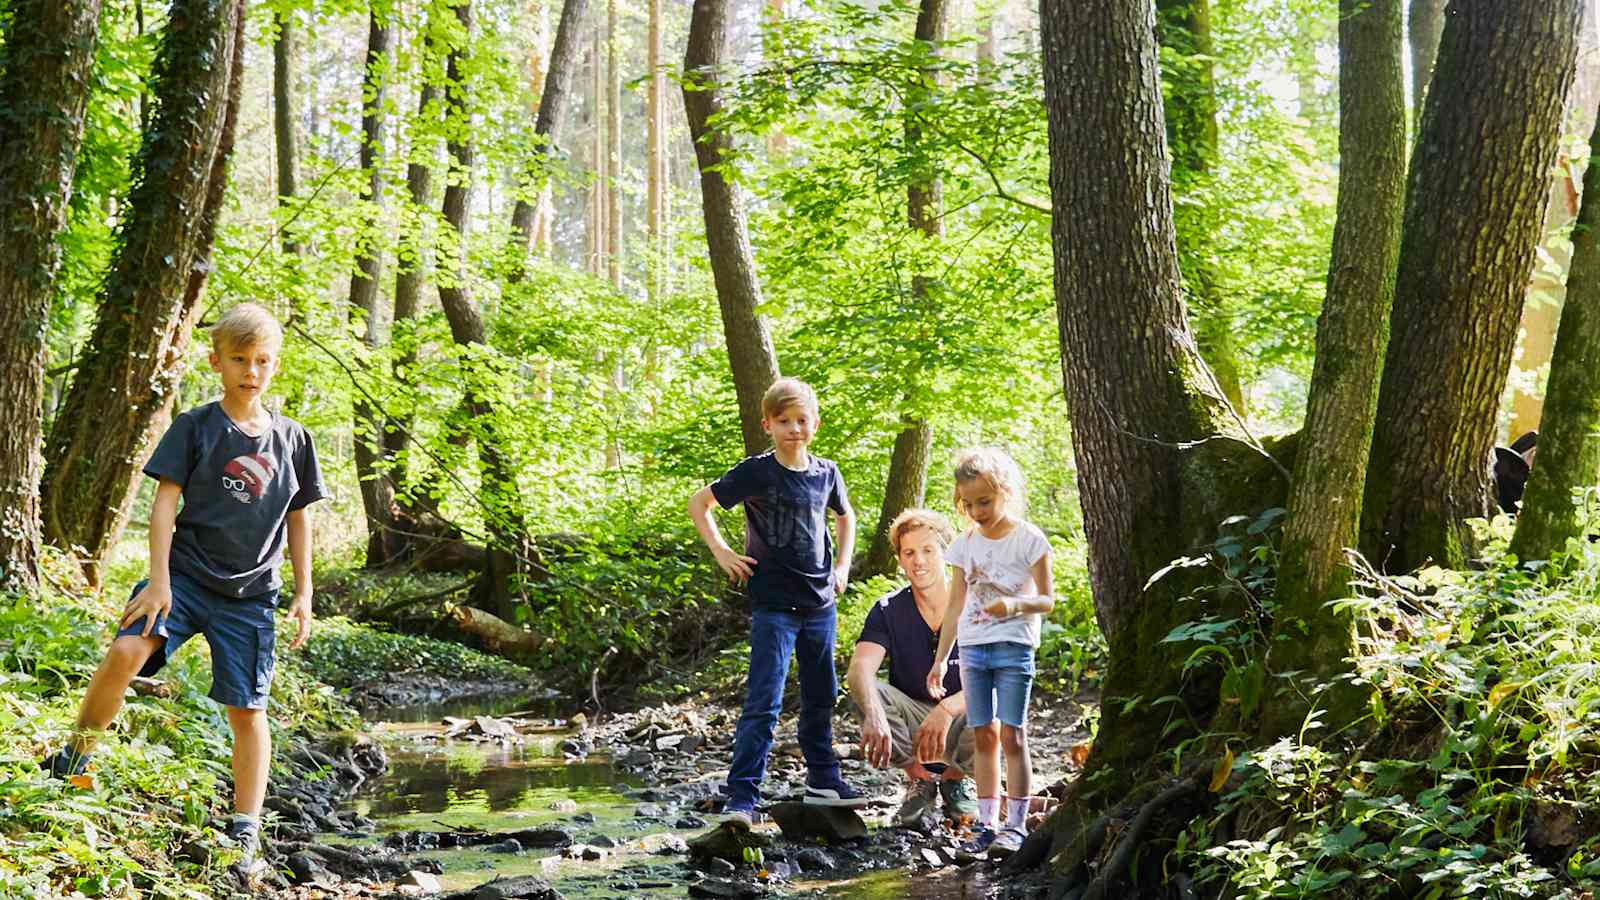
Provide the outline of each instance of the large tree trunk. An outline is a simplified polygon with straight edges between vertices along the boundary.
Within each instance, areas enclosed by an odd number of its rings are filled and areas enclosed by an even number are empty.
[[[483,578],[474,594],[474,603],[508,621],[516,622],[516,598],[511,581],[519,574],[526,532],[517,479],[505,441],[494,424],[495,410],[491,399],[470,383],[466,389],[465,404],[474,421],[481,468],[479,498],[490,537]],[[470,183],[474,154],[467,118],[466,87],[462,66],[472,29],[470,0],[465,0],[454,9],[462,32],[460,43],[450,49],[444,93],[446,114],[452,125],[447,146],[452,165],[443,201],[443,217],[455,234],[457,245],[454,276],[439,281],[438,292],[454,340],[458,345],[487,344],[485,323],[468,292],[466,229]]]
[[[387,73],[390,62],[390,25],[376,9],[369,14],[369,35],[362,91],[363,105],[360,163],[367,177],[360,198],[365,221],[348,292],[352,321],[361,331],[363,343],[373,351],[382,345],[382,318],[378,296],[382,270],[382,242],[374,231],[383,214],[385,178],[382,158],[386,112]],[[387,430],[384,412],[359,394],[353,401],[354,458],[368,531],[367,565],[373,568],[388,564],[400,542],[393,538],[399,514],[391,474],[380,470],[384,456],[382,441]]]
[[[278,33],[273,45],[273,106],[276,149],[277,192],[280,209],[291,207],[298,189],[298,151],[296,139],[293,103],[295,80],[295,12],[282,8],[275,17]],[[300,244],[293,238],[293,229],[285,228],[281,236],[284,253],[293,255],[301,252]]]
[[[1218,127],[1209,0],[1157,0],[1157,35],[1174,64],[1163,72],[1166,127],[1172,158],[1172,181],[1174,194],[1204,196],[1218,157]],[[1177,243],[1198,345],[1227,398],[1242,415],[1245,408],[1241,374],[1234,337],[1235,329],[1211,259],[1209,243],[1218,229],[1216,211],[1207,203],[1192,201],[1174,207]]]
[[[1421,117],[1426,91],[1431,79],[1444,26],[1444,11],[1447,0],[1410,0],[1407,26],[1411,65],[1412,92],[1411,101],[1415,116],[1414,126],[1420,126]]]
[[[683,95],[700,178],[709,257],[718,296],[737,399],[745,451],[752,455],[762,452],[769,443],[761,426],[761,398],[780,373],[768,327],[758,314],[761,299],[742,201],[736,185],[719,170],[731,148],[731,136],[719,127],[712,128],[712,119],[723,110],[718,85],[728,60],[728,0],[695,0],[685,54]]]
[[[1590,162],[1585,178],[1582,208],[1573,234],[1574,254],[1546,391],[1544,425],[1539,438],[1536,465],[1531,473],[1510,551],[1521,560],[1548,560],[1565,549],[1568,539],[1580,537],[1582,525],[1573,493],[1592,489],[1600,479],[1600,363],[1600,227],[1600,143],[1600,124],[1590,139]]]
[[[1488,461],[1543,213],[1566,94],[1572,80],[1581,0],[1523,3],[1459,0],[1451,6],[1435,67],[1434,84],[1448,88],[1428,92],[1418,141],[1412,158],[1393,316],[1391,348],[1384,368],[1363,512],[1363,550],[1391,571],[1407,571],[1429,560],[1448,567],[1462,567],[1473,550],[1465,519],[1489,514]]]
[[[895,571],[896,561],[888,530],[900,511],[923,504],[932,445],[932,428],[924,418],[909,419],[896,438],[886,478],[883,499],[877,525],[863,565],[864,574],[888,574]],[[936,162],[929,159],[907,188],[907,225],[932,242],[943,236],[942,186]],[[930,69],[924,71],[919,88],[908,97],[904,128],[907,153],[915,158],[923,141],[918,109],[938,87],[937,71]],[[936,56],[939,43],[947,38],[948,0],[922,0],[915,28],[915,40],[929,44]],[[920,300],[925,299],[929,285],[928,277],[919,273],[912,278],[912,293]]]
[[[1270,662],[1274,672],[1296,671],[1334,685],[1317,702],[1330,713],[1324,724],[1337,729],[1358,717],[1364,705],[1365,694],[1333,676],[1349,671],[1355,649],[1353,617],[1330,606],[1328,602],[1348,595],[1350,575],[1345,549],[1357,545],[1361,513],[1359,503],[1366,475],[1380,370],[1386,347],[1398,258],[1405,175],[1406,112],[1403,75],[1402,0],[1341,0],[1339,26],[1340,56],[1340,127],[1338,207],[1325,299],[1318,326],[1316,355],[1302,434],[1310,436],[1297,455],[1281,547],[1274,629],[1280,638],[1271,643]],[[1264,706],[1264,728],[1272,737],[1297,731],[1308,708],[1306,694],[1294,692]]]
[[[578,45],[588,0],[564,0],[554,44],[544,79],[534,131],[537,140],[539,165],[531,177],[531,184],[526,196],[540,196],[549,182],[549,159],[565,124],[573,82],[577,67]],[[525,198],[517,200],[513,214],[513,225],[519,241],[512,271],[514,277],[520,277],[524,259],[531,250],[536,237],[538,204]]]
[[[47,444],[46,469],[41,494],[45,540],[64,548],[81,548],[91,571],[122,529],[133,493],[135,474],[147,450],[150,425],[166,405],[181,373],[222,194],[212,183],[226,177],[243,57],[244,0],[179,0],[173,3],[152,78],[157,112],[137,158],[127,216],[120,227],[118,252],[102,292],[96,325]]]
[[[1178,645],[1160,643],[1173,626],[1195,616],[1182,598],[1181,572],[1145,588],[1151,575],[1214,531],[1233,499],[1218,496],[1248,480],[1229,469],[1240,445],[1222,436],[1227,411],[1190,333],[1182,298],[1166,160],[1166,144],[1152,4],[1137,0],[1042,0],[1040,14],[1049,136],[1054,276],[1066,401],[1071,421],[1088,553],[1088,570],[1098,621],[1109,642],[1109,663],[1102,690],[1106,698],[1144,698],[1138,703],[1106,703],[1088,767],[1111,776],[1113,790],[1130,769],[1176,735],[1163,732],[1169,711],[1152,703],[1160,696],[1186,694]]]
[[[41,537],[39,483],[43,462],[40,450],[46,343],[52,292],[62,254],[57,237],[64,226],[82,134],[98,35],[100,0],[18,0],[12,5],[0,89],[7,102],[0,109],[0,422],[9,423],[0,433],[0,589],[30,590],[37,585]]]

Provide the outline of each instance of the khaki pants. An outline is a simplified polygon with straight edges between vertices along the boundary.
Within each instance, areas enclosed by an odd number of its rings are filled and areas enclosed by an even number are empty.
[[[914,761],[915,737],[934,705],[913,698],[881,679],[876,685],[879,699],[887,719],[892,742],[891,765],[896,768],[905,768]],[[954,717],[947,734],[941,761],[957,768],[968,777],[972,777],[975,752],[975,739],[972,730],[967,728],[965,714]]]

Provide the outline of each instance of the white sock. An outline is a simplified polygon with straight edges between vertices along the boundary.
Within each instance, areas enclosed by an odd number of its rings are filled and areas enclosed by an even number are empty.
[[[985,825],[991,828],[996,828],[998,821],[998,810],[1000,797],[978,797],[978,823],[981,827]]]
[[[1026,832],[1028,828],[1026,824],[1030,798],[1026,797],[1017,798],[1008,796],[1005,799],[1007,812],[1005,828],[1010,829],[1015,829]]]

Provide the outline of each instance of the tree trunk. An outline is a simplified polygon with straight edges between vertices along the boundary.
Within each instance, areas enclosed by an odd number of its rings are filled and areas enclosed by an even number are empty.
[[[1330,712],[1324,724],[1337,729],[1357,718],[1365,707],[1365,692],[1333,677],[1350,671],[1355,648],[1353,616],[1330,608],[1329,602],[1349,595],[1350,568],[1344,554],[1358,543],[1361,493],[1366,475],[1380,372],[1388,338],[1388,318],[1394,295],[1405,177],[1404,158],[1407,131],[1403,73],[1402,0],[1340,0],[1340,129],[1338,206],[1325,300],[1318,325],[1316,357],[1302,433],[1309,436],[1297,455],[1287,508],[1276,593],[1280,606],[1273,625],[1279,639],[1271,643],[1270,662],[1274,672],[1298,671],[1333,685],[1317,702]],[[1293,693],[1263,706],[1264,729],[1270,737],[1297,732],[1309,707],[1301,694]]]
[[[532,184],[539,187],[538,191],[529,190],[528,195],[540,197],[549,185],[549,159],[565,124],[576,69],[579,42],[588,0],[565,0],[541,93],[534,131],[538,144],[538,168],[532,177]],[[517,261],[512,267],[513,276],[520,278],[522,262],[531,250],[537,235],[537,202],[524,199],[517,200],[513,214],[513,226],[518,238]]]
[[[369,33],[362,93],[362,142],[359,162],[367,176],[360,199],[364,223],[349,290],[352,323],[361,329],[363,342],[372,351],[382,345],[382,322],[378,294],[382,271],[382,242],[375,231],[383,216],[385,179],[382,158],[386,112],[387,71],[390,63],[390,25],[376,9],[369,13]],[[381,470],[384,456],[382,441],[387,431],[384,412],[358,394],[353,400],[353,453],[368,531],[367,566],[374,568],[387,564],[399,546],[393,535],[399,512],[390,473]]]
[[[414,145],[407,169],[407,193],[410,203],[407,219],[417,218],[416,227],[404,229],[397,249],[394,318],[398,330],[411,328],[420,315],[420,294],[423,257],[427,244],[423,214],[431,203],[432,167],[418,157],[422,155]],[[405,486],[409,482],[402,454],[408,442],[414,420],[412,415],[393,416],[384,432],[383,445],[386,473],[395,486]],[[417,121],[419,125],[427,124],[430,111],[437,117],[435,106],[438,94],[437,86],[425,81],[419,91]],[[406,346],[396,359],[394,373],[396,380],[404,385],[417,358],[415,344],[408,333]]]
[[[607,61],[606,93],[607,115],[607,274],[614,289],[621,291],[624,229],[622,215],[622,192],[620,187],[622,167],[621,102],[621,85],[616,0],[608,0],[606,33]]]
[[[647,47],[647,154],[646,173],[647,207],[646,222],[649,244],[646,280],[648,296],[655,301],[663,292],[662,272],[665,266],[662,243],[666,227],[666,204],[667,174],[665,148],[665,91],[667,76],[662,69],[662,0],[648,0]]]
[[[41,498],[45,539],[62,548],[81,548],[91,573],[124,524],[137,470],[147,449],[151,422],[162,412],[181,372],[223,191],[212,182],[225,179],[242,72],[244,0],[179,0],[173,3],[152,78],[156,110],[138,157],[116,256],[101,293],[98,318],[63,407],[49,435]]]
[[[487,549],[484,576],[474,595],[474,603],[508,621],[516,622],[516,600],[511,581],[519,573],[526,532],[515,470],[503,439],[494,423],[495,410],[492,401],[470,383],[466,389],[465,404],[474,421],[481,468],[479,500],[491,539]],[[468,293],[466,230],[470,180],[474,165],[474,150],[470,135],[462,62],[467,52],[472,28],[470,0],[465,0],[454,8],[463,36],[449,52],[444,93],[446,115],[452,126],[447,146],[452,163],[443,201],[443,217],[455,235],[457,246],[454,276],[439,280],[438,295],[457,345],[487,345],[485,323]]]
[[[40,452],[46,342],[53,291],[62,251],[57,239],[65,221],[83,128],[98,35],[100,0],[20,0],[12,5],[0,89],[7,102],[0,109],[0,337],[0,420],[9,424],[0,434],[0,589],[28,591],[37,586],[41,538],[39,488],[43,459]]]
[[[896,570],[896,558],[889,537],[889,527],[902,510],[923,504],[932,445],[932,428],[924,418],[911,418],[897,436],[889,465],[878,522],[863,565],[864,574],[890,574]],[[936,163],[930,160],[907,186],[907,225],[932,242],[943,236],[942,184]],[[915,28],[915,40],[929,44],[936,56],[948,30],[948,0],[922,0]],[[919,86],[909,97],[904,126],[906,153],[916,159],[923,142],[917,110],[939,86],[936,70],[925,70]],[[929,277],[919,274],[912,277],[912,292],[919,301],[927,298]]]
[[[1574,254],[1546,391],[1544,425],[1538,442],[1537,465],[1532,469],[1510,550],[1520,560],[1549,560],[1564,550],[1569,539],[1580,538],[1582,525],[1574,493],[1591,491],[1600,479],[1600,235],[1600,164],[1600,124],[1590,139],[1590,162],[1585,178],[1582,208],[1573,234]],[[1581,502],[1592,506],[1592,495]]]
[[[1152,574],[1214,533],[1223,511],[1239,512],[1234,498],[1221,496],[1244,485],[1235,461],[1259,458],[1222,434],[1226,406],[1194,344],[1184,312],[1166,162],[1166,142],[1152,5],[1138,0],[1042,0],[1040,14],[1050,151],[1054,277],[1066,402],[1070,416],[1096,615],[1110,647],[1103,696],[1138,700],[1106,703],[1088,769],[1107,773],[1111,791],[1125,785],[1131,768],[1180,735],[1163,731],[1170,711],[1153,703],[1158,696],[1187,694],[1194,688],[1181,677],[1182,645],[1160,643],[1172,627],[1195,616],[1184,597],[1181,571],[1146,587]]]
[[[743,206],[736,184],[728,180],[718,168],[732,148],[730,134],[710,122],[723,109],[717,86],[728,59],[728,0],[695,0],[685,54],[683,96],[699,169],[709,257],[718,296],[737,399],[745,452],[752,455],[763,452],[769,443],[761,426],[761,397],[779,375],[778,363],[767,325],[758,314],[761,299]]]
[[[277,190],[280,210],[292,207],[298,189],[298,158],[293,105],[293,96],[295,81],[295,13],[290,9],[281,9],[276,16],[278,34],[273,45],[273,103],[276,146]],[[290,228],[285,228],[281,234],[284,254],[295,255],[302,251]]]
[[[1488,462],[1543,213],[1567,90],[1572,81],[1581,0],[1520,4],[1461,0],[1451,6],[1435,68],[1435,79],[1450,89],[1429,92],[1411,165],[1392,323],[1392,349],[1385,361],[1363,512],[1363,550],[1390,571],[1408,571],[1430,560],[1447,567],[1462,568],[1473,550],[1465,519],[1489,514]]]
[[[1407,26],[1411,65],[1412,90],[1411,101],[1414,113],[1414,127],[1420,127],[1421,115],[1427,88],[1431,80],[1445,22],[1444,10],[1447,0],[1410,0]]]
[[[592,66],[590,72],[591,115],[593,127],[590,137],[590,153],[593,175],[588,197],[589,207],[589,227],[588,272],[602,279],[606,274],[607,234],[607,154],[605,107],[606,84],[605,79],[604,26],[597,11],[592,37]]]
[[[1218,155],[1218,127],[1209,0],[1157,0],[1157,37],[1176,64],[1163,72],[1167,136],[1172,155],[1172,191],[1179,196],[1205,196]],[[1208,203],[1192,202],[1175,206],[1177,243],[1198,345],[1227,398],[1242,415],[1245,408],[1233,323],[1210,256],[1210,237],[1218,231],[1216,212]]]

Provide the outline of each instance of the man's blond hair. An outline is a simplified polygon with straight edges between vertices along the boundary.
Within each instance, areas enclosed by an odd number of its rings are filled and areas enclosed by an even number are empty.
[[[275,317],[261,305],[247,302],[236,305],[225,312],[210,330],[213,350],[219,352],[236,347],[245,348],[261,345],[281,346],[283,338],[282,328]]]
[[[909,508],[898,514],[889,527],[888,536],[893,551],[897,556],[900,551],[900,542],[903,536],[918,529],[927,529],[933,533],[942,548],[947,547],[954,535],[953,528],[945,517],[938,512],[922,508]]]
[[[796,405],[801,406],[814,417],[819,416],[819,408],[816,393],[809,384],[794,378],[780,378],[769,387],[762,398],[762,413],[764,418],[776,417],[789,407]]]

